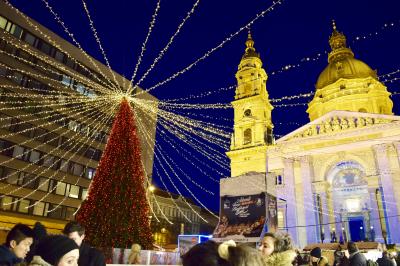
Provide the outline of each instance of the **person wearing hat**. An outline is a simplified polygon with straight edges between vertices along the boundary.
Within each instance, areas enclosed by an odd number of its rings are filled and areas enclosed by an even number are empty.
[[[77,244],[72,240],[65,236],[61,235],[54,235],[44,238],[38,245],[36,251],[34,255],[33,259],[29,265],[32,266],[78,266],[79,252],[79,248]]]
[[[310,265],[317,266],[329,266],[329,262],[328,259],[322,256],[322,252],[321,248],[317,247],[316,247],[312,249],[310,253],[311,260],[310,261]]]

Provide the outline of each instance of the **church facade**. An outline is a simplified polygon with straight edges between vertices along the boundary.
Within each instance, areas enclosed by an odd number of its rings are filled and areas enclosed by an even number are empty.
[[[267,77],[250,35],[246,43],[246,51],[240,63],[236,76],[238,83],[235,99],[232,103],[234,110],[234,130],[230,150],[227,154],[231,161],[231,177],[242,176],[249,172],[268,173],[275,175],[275,182],[267,186],[273,186],[278,200],[278,227],[283,231],[288,231],[299,248],[311,243],[338,241],[374,241],[390,243],[400,243],[400,190],[395,188],[400,187],[400,117],[392,114],[393,103],[385,86],[378,80],[376,72],[363,62],[355,58],[353,52],[347,47],[345,35],[338,31],[335,24],[329,42],[332,50],[328,56],[328,66],[323,70],[318,79],[314,96],[307,109],[310,119],[309,123],[275,141],[272,136],[273,123],[271,117],[272,106],[269,101],[266,85]]]

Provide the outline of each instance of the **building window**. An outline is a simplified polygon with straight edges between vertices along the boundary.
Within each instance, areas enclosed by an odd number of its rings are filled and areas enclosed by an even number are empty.
[[[22,172],[21,171],[19,181],[19,185],[24,187],[27,188],[32,189],[36,188],[36,177],[33,175]]]
[[[58,181],[57,184],[56,190],[55,193],[59,195],[65,195],[66,188],[67,184],[63,182]]]
[[[71,84],[72,80],[69,76],[63,75],[62,78],[61,83],[66,86],[69,87]]]
[[[82,176],[84,171],[84,166],[80,164],[76,163],[72,163],[71,161],[72,169],[71,173],[74,175],[78,176]]]
[[[57,134],[50,132],[46,134],[45,142],[49,145],[56,147],[57,147],[59,142],[59,138]]]
[[[16,170],[12,169],[5,169],[4,173],[4,177],[7,176],[7,181],[10,185],[11,184],[17,185],[19,182],[19,174]]]
[[[79,198],[79,188],[81,187],[74,185],[68,185],[69,187],[69,192],[68,196],[72,198]]]
[[[60,165],[60,171],[67,173],[68,172],[68,168],[69,162],[63,159],[62,158]]]
[[[40,177],[38,183],[38,188],[37,188],[38,190],[47,192],[49,187],[50,180],[48,178]]]
[[[13,24],[11,28],[10,33],[12,34],[19,39],[20,39],[23,31],[23,29],[17,25]]]
[[[37,164],[39,164],[41,155],[42,154],[38,151],[32,150],[29,155],[29,162]]]
[[[244,133],[244,139],[243,143],[244,145],[249,144],[252,142],[252,130],[249,128],[245,130]]]
[[[57,50],[55,53],[55,56],[54,57],[57,61],[62,62],[64,61],[64,53],[60,52],[62,51]]]
[[[28,207],[30,204],[30,200],[27,200],[23,199],[25,200],[20,200],[18,203],[18,212],[24,213],[28,213],[29,211]]]
[[[5,29],[7,23],[7,19],[3,18],[5,17],[0,16],[0,28]]]
[[[41,41],[40,46],[40,50],[44,53],[48,55],[52,54],[51,53],[51,47],[52,49],[51,45],[50,45],[43,41]]]
[[[43,161],[43,166],[51,168],[53,167],[55,163],[54,164],[55,160],[55,157],[51,155],[47,154],[48,155],[44,156]]]
[[[35,46],[36,37],[31,34],[27,32],[25,32],[25,36],[24,36],[23,40],[32,46]]]
[[[34,207],[33,210],[33,215],[42,216],[44,216],[45,207],[45,203],[43,202],[37,202]]]
[[[94,177],[95,173],[95,169],[91,168],[88,167],[86,170],[85,177],[89,179],[92,179]]]
[[[36,128],[34,131],[33,138],[38,141],[43,142],[45,141],[45,136],[47,132],[47,130],[40,128]]]
[[[47,216],[51,218],[60,219],[64,218],[63,217],[63,210],[62,206],[58,206],[53,204],[49,204],[49,210],[51,210],[51,211],[47,213]],[[57,209],[54,209],[55,208]]]
[[[26,152],[25,154],[25,148],[21,146],[17,145],[16,145],[13,150],[13,155],[11,155],[15,158],[22,160],[26,160],[27,154]]]
[[[81,199],[84,200],[87,198],[88,190],[89,189],[82,189],[82,194]],[[154,210],[154,205],[153,208]]]
[[[276,178],[276,185],[283,185],[283,179],[282,175],[277,175]]]
[[[13,209],[13,207],[15,203],[12,203],[13,199],[13,198],[8,196],[4,196],[1,201],[1,209],[7,211],[12,211]]]
[[[65,213],[65,219],[68,220],[73,220],[74,216],[74,214],[76,210],[75,208],[67,207],[66,206]]]

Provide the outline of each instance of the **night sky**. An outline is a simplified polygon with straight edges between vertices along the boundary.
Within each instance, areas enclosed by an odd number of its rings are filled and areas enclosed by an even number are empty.
[[[327,54],[330,50],[328,40],[332,30],[332,19],[336,20],[337,28],[346,35],[348,44],[355,53],[355,57],[365,62],[380,75],[400,69],[400,1],[396,0],[375,1],[371,0],[286,0],[257,21],[251,29],[256,48],[260,55],[268,74],[267,89],[271,99],[313,91],[319,74],[327,64]],[[156,67],[141,85],[142,88],[148,88],[187,66],[247,23],[260,12],[273,4],[270,0],[251,0],[243,1],[221,0],[201,0],[196,10],[183,27],[168,51]],[[113,69],[126,77],[131,77],[157,1],[153,0],[145,1],[141,0],[129,1],[112,0],[114,1],[86,1],[98,33]],[[244,50],[248,31],[244,31],[186,73],[151,92],[160,100],[170,100],[234,85],[237,68]],[[201,156],[192,147],[181,145],[196,157],[218,171],[212,171],[204,166],[204,174],[197,170],[157,134],[157,142],[164,150],[163,154],[168,156],[186,173],[199,183],[215,193],[212,197],[194,185],[185,177],[180,176],[185,183],[204,204],[216,212],[219,208],[219,185],[208,177],[220,179],[219,172],[228,177],[229,172],[220,168],[214,161]],[[139,71],[139,76],[145,72],[159,52],[166,44],[195,1],[171,0],[161,0],[161,7]],[[48,1],[54,8],[86,51],[100,61],[104,61],[92,34],[80,0]],[[295,107],[275,108],[272,114],[276,135],[284,135],[308,122],[305,105]],[[23,12],[66,39],[71,41],[54,19],[41,0],[21,1],[15,0],[11,3]],[[232,128],[233,110],[201,110],[190,110],[195,118],[201,115],[210,117],[201,120],[225,125]],[[221,91],[210,96],[189,101],[191,103],[229,103],[234,98],[234,89],[227,91]],[[299,62],[302,66],[274,75],[270,74],[287,65],[297,65]],[[391,92],[400,91],[400,81],[386,84]],[[399,96],[393,96],[395,115],[400,113]],[[303,98],[281,103],[308,103],[311,98]],[[185,195],[191,196],[178,180],[174,179],[181,192]],[[176,192],[165,176],[168,191]],[[154,182],[161,187],[158,175],[154,173]],[[314,58],[321,53],[320,59],[305,61],[307,57]],[[356,36],[368,36],[357,41]],[[154,165],[161,170],[159,160]],[[212,146],[223,152],[223,148]],[[230,162],[225,157],[225,164]],[[399,72],[395,76],[400,77]]]

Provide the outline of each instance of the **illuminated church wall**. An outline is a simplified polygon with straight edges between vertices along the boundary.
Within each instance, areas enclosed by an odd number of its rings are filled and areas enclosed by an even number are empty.
[[[329,42],[332,49],[328,56],[328,65],[318,77],[314,97],[308,105],[309,123],[275,141],[271,138],[273,127],[271,113],[273,107],[270,103],[266,86],[267,76],[262,66],[260,55],[256,53],[251,35],[246,42],[246,51],[241,60],[236,75],[238,83],[235,99],[232,103],[234,110],[234,131],[231,142],[231,147],[227,154],[231,161],[231,176],[235,177],[251,172],[265,173],[266,169],[276,175],[276,192],[278,199],[278,222],[281,229],[288,232],[299,247],[318,242],[329,242],[333,239],[347,241],[372,240],[391,243],[400,243],[400,224],[399,220],[400,190],[394,189],[400,186],[400,117],[392,115],[393,102],[387,89],[377,78],[377,73],[365,63],[355,57],[351,49],[347,47],[345,35],[338,31],[335,24]],[[250,127],[251,135],[245,133]]]

